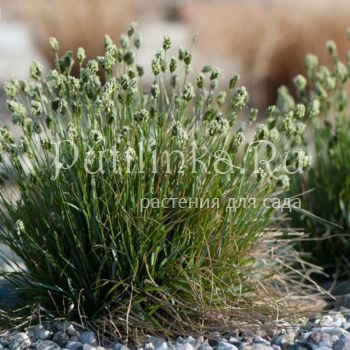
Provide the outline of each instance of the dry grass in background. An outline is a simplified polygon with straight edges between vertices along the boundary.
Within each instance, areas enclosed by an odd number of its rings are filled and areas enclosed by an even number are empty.
[[[268,1],[258,0],[247,1],[232,1],[194,2],[180,5],[178,9],[180,16],[191,29],[192,33],[198,36],[198,48],[209,54],[213,52],[234,59],[238,59],[242,68],[241,72],[247,83],[257,104],[271,104],[275,101],[277,88],[282,84],[288,84],[295,75],[304,70],[303,60],[306,53],[311,52],[319,56],[321,63],[328,63],[329,59],[323,44],[331,38],[337,42],[341,56],[346,53],[348,46],[344,33],[350,24],[350,3],[346,0],[272,0]]]
[[[120,0],[116,1],[110,0],[50,0],[35,0],[29,1],[11,0],[12,1],[4,4],[6,7],[6,12],[11,11],[14,18],[23,20],[31,27],[33,34],[33,39],[40,50],[51,63],[54,60],[48,42],[49,36],[54,36],[60,41],[60,53],[69,50],[75,50],[82,45],[86,49],[87,57],[95,57],[104,53],[102,37],[107,33],[118,42],[120,33],[126,30],[127,26],[136,17],[136,6],[134,0]]]

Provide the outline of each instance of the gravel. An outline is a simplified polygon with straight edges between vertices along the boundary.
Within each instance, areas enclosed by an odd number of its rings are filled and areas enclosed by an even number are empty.
[[[137,350],[350,350],[350,311],[341,313],[336,313],[310,319],[305,326],[299,327],[285,326],[271,334],[261,330],[254,334],[250,331],[244,332],[234,332],[221,337],[219,332],[213,332],[209,340],[201,336],[196,338],[190,336],[186,338],[180,337],[173,340],[168,340],[155,337],[151,337]],[[130,350],[128,346],[117,342],[111,342],[107,344],[99,344],[97,335],[93,331],[80,329],[68,322],[55,321],[29,327],[23,332],[0,332],[0,350],[110,350]]]

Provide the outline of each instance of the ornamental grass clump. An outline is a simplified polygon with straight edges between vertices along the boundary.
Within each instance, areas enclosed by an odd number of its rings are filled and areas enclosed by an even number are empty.
[[[151,63],[153,83],[146,88],[141,80],[145,70],[137,64],[137,51],[142,43],[132,24],[117,48],[108,35],[104,37],[105,55],[87,62],[82,48],[75,54],[69,51],[60,57],[58,41],[51,37],[50,44],[56,57],[55,68],[44,75],[40,63],[31,64],[29,81],[11,81],[5,88],[12,119],[19,136],[15,137],[6,126],[1,127],[2,170],[3,187],[0,195],[1,242],[9,246],[24,262],[25,268],[2,275],[26,297],[17,315],[36,312],[42,317],[60,317],[92,323],[121,337],[149,333],[178,334],[186,331],[201,332],[229,327],[234,320],[270,320],[282,314],[283,288],[289,288],[295,269],[291,269],[287,279],[281,272],[278,243],[271,236],[275,205],[271,204],[270,197],[278,200],[289,185],[289,178],[282,166],[286,150],[292,150],[289,160],[290,167],[298,167],[297,148],[302,136],[294,124],[297,113],[293,110],[280,111],[275,105],[266,112],[266,122],[257,126],[254,138],[250,142],[239,115],[247,109],[248,93],[244,87],[237,86],[240,77],[234,75],[226,92],[216,91],[221,70],[207,66],[196,76],[191,73],[191,52],[181,48],[177,57],[170,57],[171,40],[167,36]],[[252,109],[250,113],[250,125],[254,125],[259,111]],[[70,74],[75,63],[81,68],[79,78]],[[281,246],[285,256],[289,254],[284,242]],[[271,247],[274,255],[268,254]]]
[[[326,47],[333,63],[332,67],[319,65],[317,57],[311,54],[307,55],[305,61],[307,76],[298,75],[294,80],[296,87],[298,100],[309,106],[311,131],[309,148],[313,150],[313,158],[311,170],[306,174],[299,177],[293,188],[295,193],[302,193],[302,201],[306,210],[314,214],[316,216],[295,213],[293,225],[305,228],[306,232],[310,233],[310,240],[306,240],[301,246],[302,250],[309,253],[312,261],[324,267],[325,271],[334,277],[340,278],[349,276],[349,262],[350,246],[349,239],[350,217],[350,205],[349,201],[350,191],[350,161],[349,154],[350,139],[349,135],[350,119],[348,99],[348,83],[350,68],[350,51],[344,64],[337,52],[337,47],[333,41],[328,41]],[[350,40],[350,30],[348,36]]]

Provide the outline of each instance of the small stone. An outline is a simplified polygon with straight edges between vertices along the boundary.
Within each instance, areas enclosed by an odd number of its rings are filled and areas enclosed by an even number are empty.
[[[290,343],[289,340],[290,340],[288,336],[289,335],[280,335],[274,338],[273,338],[272,342],[271,342],[273,346],[278,346],[282,348],[282,349],[286,348],[289,344]]]
[[[183,345],[183,346],[182,350],[194,350],[194,349],[193,345],[187,342],[186,341]]]
[[[254,350],[273,350],[272,346],[266,344],[260,343],[253,343],[252,347],[253,349]]]
[[[166,341],[162,338],[157,337],[153,336],[149,336],[148,339],[148,343],[151,343],[154,347],[155,348],[156,348],[162,344],[162,343]]]
[[[80,337],[80,342],[83,344],[87,344],[91,345],[95,347],[98,345],[97,338],[94,332],[90,331],[85,331],[81,333],[79,339]]]
[[[0,336],[0,344],[3,348],[7,348],[8,346],[8,337],[7,337],[6,336],[2,334],[2,336]],[[7,335],[8,336],[8,333]]]
[[[187,337],[187,342],[193,345],[195,344],[196,340],[194,337],[190,336]]]
[[[110,345],[112,350],[128,350],[130,349],[126,346],[118,342],[114,342],[116,343],[113,343]]]
[[[61,347],[63,348],[69,340],[69,336],[63,331],[59,331],[55,333],[52,340],[56,343]]]
[[[198,350],[211,350],[213,349],[209,344],[208,340],[203,341],[200,345],[199,344]]]
[[[68,322],[60,322],[56,321],[55,323],[54,321],[54,326],[56,327],[57,331],[62,331],[66,332],[69,336],[79,336],[79,332],[74,328],[73,324],[72,324]]]
[[[37,339],[36,331],[35,330],[35,326],[30,326],[32,327],[28,327],[28,330],[27,328],[26,333],[30,339],[33,344]]]
[[[337,335],[331,335],[330,339],[331,343],[334,343],[339,340],[339,336]]]
[[[234,345],[226,341],[219,341],[217,346],[216,349],[217,350],[238,350],[238,348]]]
[[[158,350],[168,350],[168,346],[166,342],[164,340],[162,343],[158,345],[155,349]]]
[[[309,343],[303,342],[299,342],[295,344],[288,347],[287,349],[290,350],[314,350],[318,347],[316,345]]]
[[[78,335],[74,335],[70,337],[70,340],[76,342],[80,342],[80,339]]]
[[[65,346],[68,350],[82,350],[83,346],[84,345],[80,342],[76,341],[68,341]]]
[[[337,327],[341,327],[344,322],[346,322],[346,318],[340,313],[333,315],[333,322],[331,324],[332,326]]]
[[[97,350],[96,347],[93,346],[89,344],[83,344],[83,350]]]
[[[336,350],[350,350],[350,342],[348,341],[339,340],[333,344],[333,349]]]
[[[59,350],[60,348],[60,346],[52,341],[48,340],[40,340],[40,339],[35,343],[31,345],[36,348],[38,350]]]
[[[256,344],[261,344],[270,345],[270,342],[269,342],[261,337],[259,336],[257,337],[255,337],[253,341]]]
[[[8,346],[10,350],[23,350],[30,347],[31,346],[31,342],[30,339],[27,334],[21,332],[11,336],[9,340]]]
[[[144,345],[144,350],[155,350],[155,347],[153,343],[149,342],[145,344]]]
[[[253,349],[252,345],[251,345],[247,343],[243,343],[239,348],[239,350],[253,350]]]
[[[322,333],[318,332],[314,333],[312,333],[308,338],[307,340],[310,342],[312,342],[316,344],[317,344],[321,341],[322,335]]]

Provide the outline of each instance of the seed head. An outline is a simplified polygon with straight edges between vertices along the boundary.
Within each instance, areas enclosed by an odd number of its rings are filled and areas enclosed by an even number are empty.
[[[223,71],[218,68],[214,68],[216,69],[212,70],[210,77],[210,80],[215,80],[219,78],[220,76],[221,78],[222,72]]]
[[[127,32],[129,37],[132,37],[130,36],[134,35],[137,25],[137,23],[135,22],[133,22],[129,25],[128,30]]]
[[[160,88],[158,84],[152,84],[151,89],[151,94],[153,98],[157,98],[160,94]]]
[[[202,89],[204,85],[204,77],[203,73],[199,73],[196,78],[197,87],[200,89]]]
[[[41,102],[34,100],[32,100],[31,103],[31,114],[36,117],[37,116],[39,116],[42,112],[42,106]]]
[[[19,82],[16,80],[11,80],[11,81],[7,83],[4,85],[4,89],[6,96],[13,98],[16,96],[19,90],[20,86]]]
[[[305,113],[306,109],[305,110],[305,105],[304,105],[300,103],[296,105],[294,112],[295,117],[299,119],[301,119],[305,117]]]
[[[99,143],[103,141],[103,136],[101,132],[97,130],[92,130],[91,132],[91,136],[93,140],[95,143]]]
[[[245,140],[245,136],[243,132],[241,131],[240,131],[236,133],[234,140],[234,144],[235,148],[237,148],[242,144],[243,144]]]
[[[191,83],[189,83],[184,87],[183,94],[183,99],[187,102],[191,101],[192,99],[195,95],[194,88]]]
[[[320,113],[320,104],[319,100],[315,99],[313,100],[312,101],[310,107],[309,115],[311,119],[312,118],[317,117]]]
[[[280,134],[277,128],[272,128],[269,132],[269,138],[271,141],[272,142],[277,142],[280,136]]]
[[[229,88],[232,90],[236,87],[237,83],[239,80],[240,79],[240,75],[239,74],[235,74],[230,80],[229,84]]]
[[[158,76],[160,74],[161,70],[161,64],[160,59],[156,57],[156,58],[153,59],[152,62],[151,66],[152,70],[154,76]]]
[[[130,45],[130,41],[128,36],[124,34],[121,34],[120,37],[120,43],[122,48],[124,49],[128,49]]]
[[[136,113],[135,114],[135,120],[139,122],[142,122],[147,120],[149,116],[149,115],[148,111],[144,108],[142,109]]]
[[[232,105],[232,109],[238,111],[243,109],[246,105],[248,99],[248,95],[247,91],[245,87],[240,87],[242,88],[237,89],[234,94],[233,96]]]
[[[82,64],[86,58],[86,54],[84,48],[80,47],[77,50],[77,58],[80,65],[82,65]]]
[[[170,61],[169,67],[170,73],[172,73],[176,71],[177,67],[177,62],[176,58],[172,57]]]
[[[141,47],[142,43],[142,36],[139,34],[137,34],[134,39],[134,47],[135,45],[136,49],[139,49]]]
[[[87,63],[87,67],[88,71],[91,75],[93,75],[97,73],[99,69],[98,63],[95,59],[91,60]]]
[[[220,92],[217,97],[217,102],[219,107],[221,107],[225,102],[227,96],[226,92],[222,91],[224,92]]]
[[[337,53],[337,48],[336,43],[332,40],[328,40],[330,41],[327,41],[326,45],[327,51],[328,51],[330,55],[335,56]]]
[[[305,60],[305,66],[308,71],[311,71],[315,69],[318,65],[318,57],[312,54],[307,54]]]
[[[31,63],[30,70],[30,77],[35,80],[40,80],[43,68],[43,66],[39,63],[34,61]]]
[[[304,91],[305,87],[306,89],[307,82],[306,78],[303,75],[299,74],[293,80],[293,82],[298,92]]]
[[[296,164],[298,169],[299,169],[303,172],[307,171],[310,169],[311,165],[309,158],[305,153],[305,152],[301,150],[297,152],[297,159]]]
[[[212,136],[224,134],[227,134],[229,128],[229,124],[228,122],[220,112],[215,118],[215,119],[210,122],[209,127],[209,135]]]
[[[283,190],[288,190],[290,185],[290,180],[288,176],[286,175],[282,175],[278,178],[277,182],[277,186],[281,188]]]
[[[169,36],[165,36],[163,40],[163,42],[162,47],[164,51],[166,51],[170,49],[172,45],[172,42],[170,37]]]
[[[269,130],[265,124],[260,124],[257,128],[255,136],[255,140],[267,140],[269,137]]]
[[[50,46],[54,53],[58,53],[59,48],[59,44],[56,38],[55,37],[51,37],[50,36],[49,41]]]
[[[17,220],[15,224],[15,229],[17,233],[20,236],[24,231],[25,233],[25,228],[24,224],[22,220]]]
[[[136,153],[134,149],[128,145],[124,153],[124,157],[126,162],[129,163],[135,160],[136,156]]]
[[[341,83],[345,83],[348,78],[348,70],[346,66],[341,62],[337,62],[336,65],[336,72],[337,76]]]

